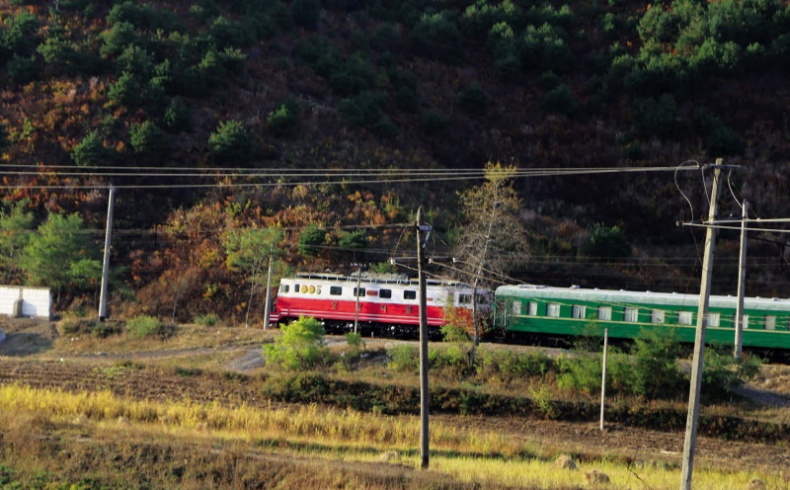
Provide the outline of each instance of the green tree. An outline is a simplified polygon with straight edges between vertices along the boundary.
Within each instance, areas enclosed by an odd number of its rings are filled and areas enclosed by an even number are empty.
[[[233,229],[224,234],[222,238],[222,243],[227,256],[226,265],[232,271],[237,271],[243,273],[250,284],[250,294],[247,306],[245,325],[249,326],[249,315],[253,297],[256,286],[261,285],[265,286],[267,282],[267,275],[263,270],[270,259],[274,260],[280,255],[279,244],[283,237],[281,230],[270,228],[247,228],[243,229]]]
[[[627,257],[631,255],[631,246],[627,238],[621,228],[617,226],[607,227],[602,224],[595,224],[590,232],[587,240],[582,249],[585,255],[593,257],[598,257],[608,259],[617,259]]]
[[[291,13],[294,23],[298,26],[311,30],[315,30],[318,26],[318,22],[320,18],[321,10],[321,4],[320,0],[294,0],[291,7]]]
[[[248,164],[256,149],[252,136],[247,127],[240,121],[231,120],[220,122],[216,131],[211,133],[208,141],[210,149],[211,158],[217,163],[227,165],[242,166]]]
[[[20,264],[20,258],[31,236],[33,229],[33,214],[26,210],[29,201],[24,200],[16,203],[7,211],[0,211],[0,281],[4,284],[15,284],[21,282],[24,274]]]
[[[139,155],[147,157],[154,162],[159,162],[166,156],[168,148],[167,141],[164,133],[156,124],[149,120],[139,123],[133,124],[130,130],[130,144],[134,152]]]
[[[71,156],[76,165],[83,167],[94,166],[105,166],[112,161],[112,151],[104,146],[103,137],[98,130],[93,130],[85,136],[81,142],[72,149]]]
[[[451,64],[460,61],[463,55],[463,39],[454,21],[444,13],[424,14],[409,35],[408,41],[410,47],[417,55]]]
[[[281,325],[282,335],[272,344],[264,345],[264,355],[267,360],[286,369],[304,369],[314,367],[326,361],[329,356],[329,350],[324,345],[323,337],[325,333],[320,321],[307,317],[303,317],[289,325]]]
[[[308,224],[303,230],[299,237],[298,248],[301,255],[314,257],[319,255],[322,246],[325,245],[327,233],[326,230],[321,228],[314,224]]]
[[[98,248],[93,246],[83,226],[83,221],[77,213],[68,215],[50,214],[48,218],[31,237],[23,250],[20,265],[27,275],[30,284],[50,287],[58,293],[58,299],[61,292],[72,287],[85,288],[95,283],[101,277],[101,263],[96,257]]]
[[[268,114],[267,119],[267,125],[272,134],[283,137],[291,135],[296,129],[299,123],[299,117],[298,112],[299,108],[296,102],[289,100],[279,105],[278,108]]]

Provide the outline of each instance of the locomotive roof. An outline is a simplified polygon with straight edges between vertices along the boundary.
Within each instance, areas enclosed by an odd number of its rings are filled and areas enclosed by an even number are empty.
[[[581,288],[577,286],[566,288],[528,284],[499,286],[496,290],[496,296],[507,295],[529,298],[529,297],[604,302],[626,304],[642,304],[692,307],[697,308],[699,304],[699,295],[691,294],[644,291],[611,290],[592,288]],[[774,298],[747,297],[743,300],[745,308],[782,311],[790,310],[790,299]],[[738,298],[734,296],[710,295],[709,306],[716,308],[735,308]]]
[[[282,278],[294,280],[301,279],[330,281],[337,282],[352,282],[356,283],[358,279],[366,283],[385,284],[414,285],[418,285],[418,279],[411,279],[404,275],[396,274],[373,274],[365,273],[359,278],[355,275],[350,276],[346,275],[327,273],[298,273],[290,278]],[[433,286],[454,286],[468,288],[472,288],[465,283],[453,280],[445,279],[427,279],[425,284]]]

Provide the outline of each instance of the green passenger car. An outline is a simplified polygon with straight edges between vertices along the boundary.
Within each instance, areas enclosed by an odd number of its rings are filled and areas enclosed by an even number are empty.
[[[556,336],[601,335],[606,328],[612,338],[636,338],[642,330],[655,329],[670,332],[681,342],[694,342],[700,296],[688,294],[605,290],[574,287],[564,288],[533,285],[508,285],[496,288],[494,309],[494,325],[508,333],[548,334]],[[743,347],[774,349],[790,349],[790,300],[775,298],[753,298],[744,299]],[[737,298],[733,296],[710,296],[706,343],[733,345],[735,336],[735,318]]]

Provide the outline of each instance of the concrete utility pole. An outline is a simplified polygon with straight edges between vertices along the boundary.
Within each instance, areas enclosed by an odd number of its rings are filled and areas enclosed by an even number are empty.
[[[694,351],[692,366],[688,413],[682,464],[682,471],[681,490],[691,490],[691,484],[693,469],[693,463],[697,434],[701,387],[707,322],[715,242],[718,229],[714,226],[707,226],[702,272],[703,276],[701,282]],[[714,223],[716,219],[718,191],[721,169],[721,159],[717,159],[714,168],[714,174],[709,213],[708,223]]]
[[[739,266],[738,289],[738,299],[736,308],[735,323],[734,354],[734,358],[742,359],[743,314],[744,308],[745,286],[746,260],[746,251],[747,247],[746,232],[748,216],[748,211],[749,203],[745,199],[742,206]]]
[[[114,201],[115,187],[112,185],[109,189],[108,202],[108,208],[106,222],[106,228],[104,250],[103,257],[102,274],[99,309],[99,321],[102,322],[107,318],[108,284],[109,267],[111,243],[112,226],[113,216],[113,205]]]
[[[267,278],[266,291],[266,295],[264,313],[263,328],[268,329],[270,320],[271,306],[271,288],[273,269],[273,262],[272,251],[270,247],[270,251],[268,259]]]
[[[427,313],[426,284],[424,273],[425,260],[423,252],[423,232],[430,232],[432,227],[421,225],[422,211],[420,207],[417,212],[416,226],[418,275],[419,291],[418,297],[419,303],[420,358],[420,378],[421,408],[420,412],[421,420],[420,438],[421,456],[421,468],[426,470],[429,466],[429,397],[428,374],[428,336]]]
[[[361,273],[361,266],[359,266],[357,273],[357,280],[355,294],[355,315],[354,328],[353,333],[356,334],[358,333],[359,323],[360,299]]]

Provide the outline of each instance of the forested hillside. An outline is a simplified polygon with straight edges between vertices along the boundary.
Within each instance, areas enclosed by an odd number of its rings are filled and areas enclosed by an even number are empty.
[[[277,270],[356,270],[359,264],[388,271],[390,258],[409,255],[414,248],[412,226],[418,206],[435,229],[428,253],[450,257],[487,219],[518,232],[519,242],[485,249],[485,262],[507,257],[498,271],[517,281],[692,292],[698,285],[703,231],[675,225],[706,216],[712,173],[695,167],[718,159],[741,168],[725,172],[721,194],[722,216],[740,216],[740,201],[749,200],[752,217],[790,217],[788,197],[790,8],[783,0],[664,1],[380,0],[0,1],[0,138],[2,189],[0,272],[7,284],[40,284],[54,288],[60,309],[95,308],[110,185],[116,186],[112,242],[113,310],[118,316],[143,312],[185,320],[206,312],[236,318],[263,307],[251,284],[260,283],[269,254],[276,258]],[[782,234],[751,232],[747,294],[787,296],[785,241]],[[735,294],[738,234],[725,231],[720,238],[713,292]],[[436,274],[454,272],[437,265]]]

